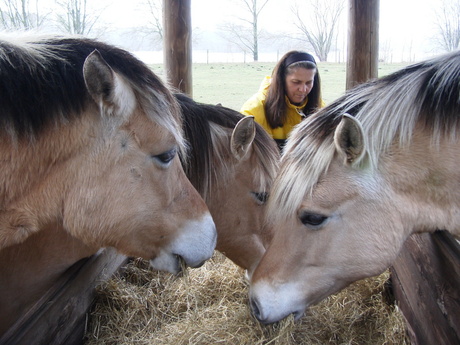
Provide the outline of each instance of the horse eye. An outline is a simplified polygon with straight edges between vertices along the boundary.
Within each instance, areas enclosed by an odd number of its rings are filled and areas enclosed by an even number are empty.
[[[308,226],[312,226],[316,227],[319,226],[324,223],[324,221],[329,217],[323,216],[325,215],[311,213],[305,212],[299,217],[301,222],[305,225]]]
[[[172,149],[172,150],[162,153],[158,155],[153,156],[153,158],[159,161],[162,165],[166,165],[172,161],[176,155],[177,151],[176,149]]]
[[[259,205],[262,205],[266,203],[268,199],[269,194],[266,192],[251,192],[251,193],[256,200]]]

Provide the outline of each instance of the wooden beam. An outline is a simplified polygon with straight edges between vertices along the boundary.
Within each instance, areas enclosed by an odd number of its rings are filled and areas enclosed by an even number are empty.
[[[166,73],[166,77],[169,84],[180,91],[187,94],[192,97],[192,47],[191,43],[192,39],[191,20],[191,0],[163,0],[164,54],[164,62]]]
[[[349,20],[346,83],[346,89],[349,89],[356,85],[378,76],[378,46],[379,24],[379,12],[380,0],[349,0]]]
[[[117,253],[112,247],[100,251],[89,258],[81,260],[72,266],[47,293],[0,338],[0,345],[19,344],[54,345],[75,345],[84,343],[83,339],[86,321],[86,316],[95,298],[95,290],[96,286],[107,280],[127,261],[126,257]]]
[[[434,344],[453,345],[460,345],[460,244],[447,231],[438,231],[433,234],[425,233],[412,235],[406,242],[401,253],[391,269],[391,276],[394,293],[399,306],[407,322],[408,332],[412,345],[430,345]]]

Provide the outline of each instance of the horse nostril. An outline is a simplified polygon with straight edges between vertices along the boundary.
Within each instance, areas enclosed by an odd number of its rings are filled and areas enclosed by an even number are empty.
[[[256,300],[257,299],[251,298],[250,300],[250,304],[252,313],[257,320],[261,321],[260,308],[259,310],[258,304]]]

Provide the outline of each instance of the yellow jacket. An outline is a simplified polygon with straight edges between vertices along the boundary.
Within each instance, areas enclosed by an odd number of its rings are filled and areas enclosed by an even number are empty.
[[[300,106],[293,105],[286,95],[287,113],[287,119],[283,127],[271,128],[266,119],[264,106],[266,97],[271,80],[271,76],[267,76],[262,82],[260,86],[259,91],[244,103],[240,111],[244,115],[250,115],[254,116],[256,122],[260,124],[275,140],[285,140],[295,125],[299,124],[305,116],[301,109],[308,103],[308,97]]]

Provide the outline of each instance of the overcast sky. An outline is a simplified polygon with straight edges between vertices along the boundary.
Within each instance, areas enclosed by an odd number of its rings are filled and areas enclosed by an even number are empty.
[[[406,59],[409,55],[416,60],[439,53],[433,50],[432,38],[435,32],[434,21],[434,9],[440,6],[442,0],[380,0],[380,49],[391,49],[392,59],[396,61],[402,59]],[[106,23],[109,31],[116,32],[109,38],[117,41],[116,44],[126,44],[129,50],[143,49],[146,47],[132,47],[136,37],[135,31],[131,31],[126,37],[122,37],[117,30],[144,25],[147,20],[145,16],[148,12],[142,4],[144,0],[90,0],[92,6],[99,8],[105,8],[100,19],[100,23]],[[223,22],[230,21],[243,9],[233,4],[239,0],[191,0],[193,33],[201,40],[206,39],[219,41],[220,45],[208,43],[210,49],[222,50],[223,38],[215,33]],[[260,15],[260,28],[280,32],[288,32],[296,29],[293,24],[294,20],[291,10],[292,5],[299,0],[270,0]],[[343,25],[339,35],[339,40],[346,41],[347,29],[346,18],[349,6],[345,6]],[[201,46],[205,46],[207,42],[201,42]]]

